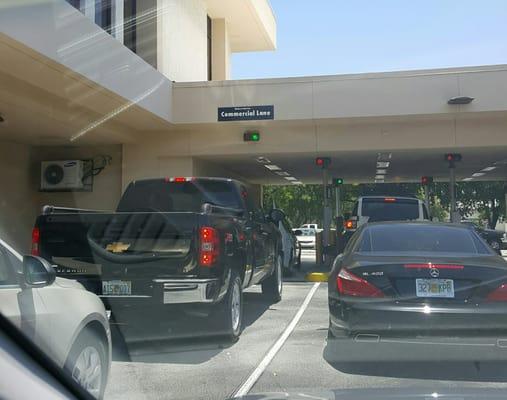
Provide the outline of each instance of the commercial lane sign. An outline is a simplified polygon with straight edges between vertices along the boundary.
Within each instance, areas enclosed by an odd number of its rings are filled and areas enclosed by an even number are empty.
[[[259,105],[257,106],[226,107],[218,107],[218,121],[237,121],[260,120],[274,120],[274,105]]]

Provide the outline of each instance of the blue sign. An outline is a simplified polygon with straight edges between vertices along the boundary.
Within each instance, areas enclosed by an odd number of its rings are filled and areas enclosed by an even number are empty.
[[[258,106],[252,106],[230,107],[218,107],[218,121],[237,121],[260,120],[274,120],[274,105],[260,105]]]

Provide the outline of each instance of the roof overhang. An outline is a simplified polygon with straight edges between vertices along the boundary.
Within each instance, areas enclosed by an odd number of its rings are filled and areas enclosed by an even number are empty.
[[[206,0],[208,14],[212,19],[221,18],[226,19],[232,53],[233,52],[263,51],[276,49],[276,22],[274,14],[268,0]]]

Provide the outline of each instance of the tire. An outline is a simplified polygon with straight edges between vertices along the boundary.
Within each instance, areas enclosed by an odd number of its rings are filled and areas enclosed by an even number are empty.
[[[241,279],[237,271],[232,271],[229,287],[226,295],[220,304],[219,309],[219,315],[223,329],[227,338],[234,342],[238,340],[242,331],[243,307],[243,301],[242,284]]]
[[[283,288],[282,269],[282,260],[281,255],[278,255],[276,260],[275,269],[271,276],[270,276],[262,282],[262,292],[264,296],[274,303],[281,301],[281,296]]]
[[[101,399],[103,398],[107,382],[108,365],[107,346],[102,337],[93,330],[89,329],[85,329],[77,338],[72,347],[64,367],[76,382],[96,398]],[[85,374],[82,373],[85,368]]]
[[[301,250],[300,246],[297,250],[296,255],[297,253],[297,258],[294,265],[297,270],[300,270],[301,266]]]
[[[500,243],[496,241],[492,241],[491,240],[490,245],[492,248],[494,250],[498,252],[500,251]]]
[[[289,260],[288,265],[288,266],[283,268],[283,276],[285,276],[289,277],[293,275],[294,263],[292,254]]]

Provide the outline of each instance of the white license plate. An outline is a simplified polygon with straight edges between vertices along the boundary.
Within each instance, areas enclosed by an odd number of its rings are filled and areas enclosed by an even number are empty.
[[[127,296],[131,295],[131,281],[114,280],[110,281],[102,281],[102,295],[121,296]]]
[[[416,279],[416,297],[429,297],[450,298],[455,298],[454,287],[454,283],[452,279]]]

